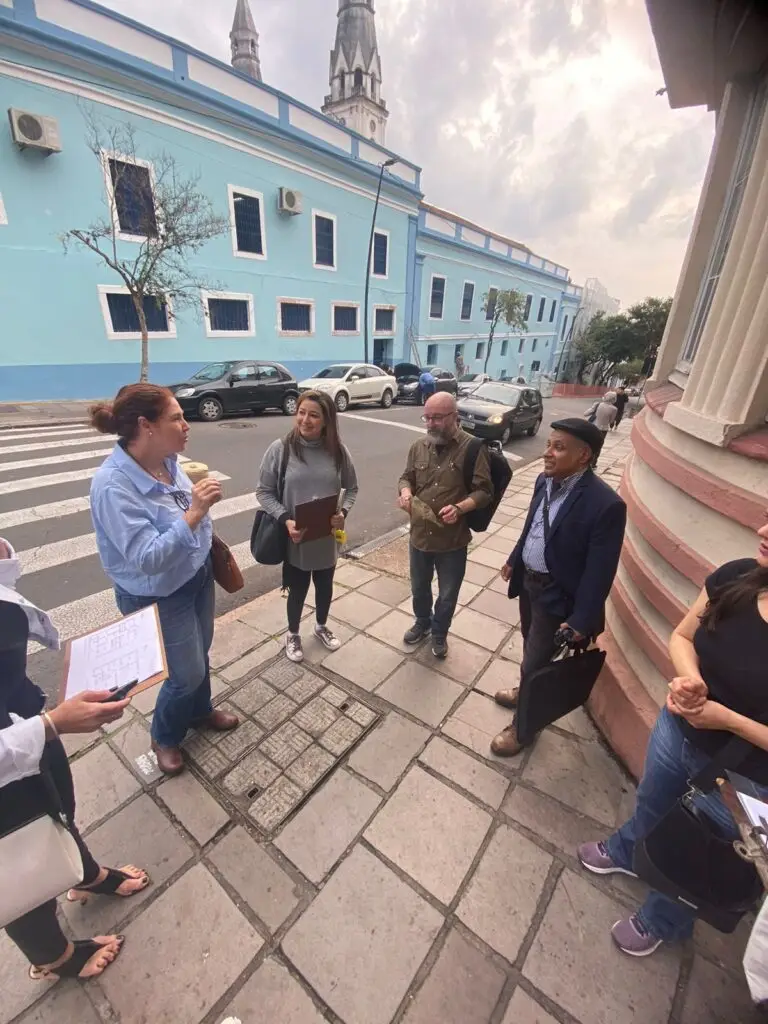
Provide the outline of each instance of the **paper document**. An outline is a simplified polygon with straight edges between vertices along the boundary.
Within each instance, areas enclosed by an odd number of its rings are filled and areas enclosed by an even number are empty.
[[[65,689],[65,699],[87,690],[110,690],[138,679],[140,690],[167,678],[167,666],[156,604],[152,605],[118,621],[73,640],[68,644]]]
[[[761,828],[768,834],[768,803],[746,794],[737,790],[737,796],[751,824],[757,828]],[[764,845],[768,846],[768,836],[760,833],[759,837]]]

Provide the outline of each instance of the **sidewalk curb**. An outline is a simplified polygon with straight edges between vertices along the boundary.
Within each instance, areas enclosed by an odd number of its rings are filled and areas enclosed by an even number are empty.
[[[83,425],[87,425],[89,420],[85,417],[71,417],[55,419],[43,418],[18,422],[8,423],[0,423],[0,432],[43,427],[48,426],[55,427],[60,426]]]
[[[345,557],[350,560],[355,561],[360,560],[364,558],[390,543],[408,534],[411,525],[406,525],[394,529],[346,553]]]

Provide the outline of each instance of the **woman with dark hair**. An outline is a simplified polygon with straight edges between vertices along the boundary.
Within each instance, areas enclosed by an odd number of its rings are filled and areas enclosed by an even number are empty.
[[[171,775],[181,772],[184,766],[180,745],[192,724],[223,732],[238,726],[236,715],[212,708],[208,652],[213,638],[215,593],[211,562],[212,528],[209,510],[222,496],[219,482],[205,478],[193,486],[177,459],[187,445],[189,427],[177,401],[168,389],[149,384],[133,384],[120,389],[113,403],[99,403],[91,408],[91,422],[99,432],[118,435],[118,444],[95,475],[91,489],[91,511],[103,569],[114,585],[117,605],[123,616],[157,603],[170,675],[158,695],[152,726],[152,743],[161,771]]]
[[[632,874],[634,844],[645,836],[689,789],[689,781],[708,767],[716,755],[722,756],[722,769],[732,768],[768,791],[768,686],[765,679],[768,660],[768,523],[757,531],[760,540],[756,559],[743,559],[726,563],[709,576],[696,602],[672,635],[668,651],[678,675],[670,684],[667,699],[650,738],[643,776],[638,787],[634,816],[605,841],[583,844],[577,852],[583,867],[597,874]],[[613,926],[612,937],[622,951],[633,956],[648,956],[663,943],[682,940],[691,934],[696,912],[652,890],[639,912]],[[716,790],[696,798],[696,807],[713,821],[725,835],[739,838],[735,822]],[[735,735],[745,740],[746,755],[723,756],[723,751]]]
[[[314,579],[316,615],[315,635],[331,652],[340,648],[340,641],[327,626],[333,591],[333,579],[339,550],[333,532],[326,537],[305,542],[294,520],[296,505],[344,491],[341,509],[330,521],[330,531],[343,529],[345,519],[355,503],[358,491],[356,472],[349,453],[339,437],[336,407],[331,398],[322,392],[309,391],[299,397],[294,428],[286,439],[276,441],[267,449],[261,464],[256,495],[263,509],[286,528],[291,542],[283,569],[283,586],[288,592],[288,631],[286,637],[286,655],[293,662],[303,661],[303,650],[299,629],[310,581]],[[281,495],[280,476],[284,481]]]

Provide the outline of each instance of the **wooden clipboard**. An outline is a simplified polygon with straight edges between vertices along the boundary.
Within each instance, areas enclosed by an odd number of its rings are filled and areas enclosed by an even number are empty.
[[[333,495],[300,504],[295,507],[295,521],[297,529],[306,531],[302,539],[303,543],[332,536],[331,518],[337,513],[339,501],[339,492]]]
[[[63,677],[61,683],[59,693],[59,703],[67,699],[67,687],[72,655],[72,644],[76,641],[99,633],[146,611],[145,608],[109,623],[104,627],[100,627],[83,633],[66,641]],[[160,642],[160,652],[162,664],[162,669],[149,677],[139,681],[139,685],[131,692],[131,696],[135,696],[166,680],[169,674],[167,661],[158,606],[155,604],[150,606],[153,611],[158,635]]]

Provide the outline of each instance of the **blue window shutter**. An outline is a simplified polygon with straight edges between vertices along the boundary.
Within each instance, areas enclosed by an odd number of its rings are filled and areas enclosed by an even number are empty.
[[[358,325],[358,307],[334,306],[334,331],[341,332],[356,332],[359,330]]]
[[[373,274],[377,276],[386,276],[388,269],[388,236],[380,233],[375,233],[374,240]]]
[[[377,309],[375,313],[375,331],[381,333],[392,332],[394,327],[394,310],[388,309]]]
[[[470,283],[465,283],[462,303],[461,318],[462,320],[467,321],[471,320],[474,294],[474,284]]]
[[[139,236],[154,237],[158,234],[156,211],[149,170],[147,167],[110,158],[109,164],[115,204],[120,230],[124,233]]]
[[[244,300],[209,298],[208,303],[210,330],[220,332],[248,332],[250,329],[248,302]]]
[[[554,321],[557,308],[557,300],[552,300],[549,321],[552,322]]]
[[[433,319],[442,319],[445,293],[445,280],[441,278],[434,278],[432,282],[432,286],[430,306],[430,317]]]
[[[503,340],[501,347],[501,357],[506,356],[508,351],[508,340]]]
[[[140,333],[140,328],[139,318],[130,295],[121,293],[107,293],[107,301],[114,333]],[[143,303],[148,332],[153,333],[167,333],[169,329],[168,321],[167,308],[165,304],[160,304],[152,297],[146,297]]]
[[[307,333],[311,333],[311,308],[309,304],[285,302],[281,304],[281,326],[283,331]]]
[[[335,267],[334,221],[326,217],[319,216],[315,217],[315,245],[316,261],[317,265]]]
[[[546,297],[541,297],[537,319],[540,323],[543,319],[545,310],[546,302]]]
[[[233,193],[233,201],[235,216],[235,223],[238,251],[259,255],[264,255],[262,228],[261,203],[258,198],[237,193]]]

